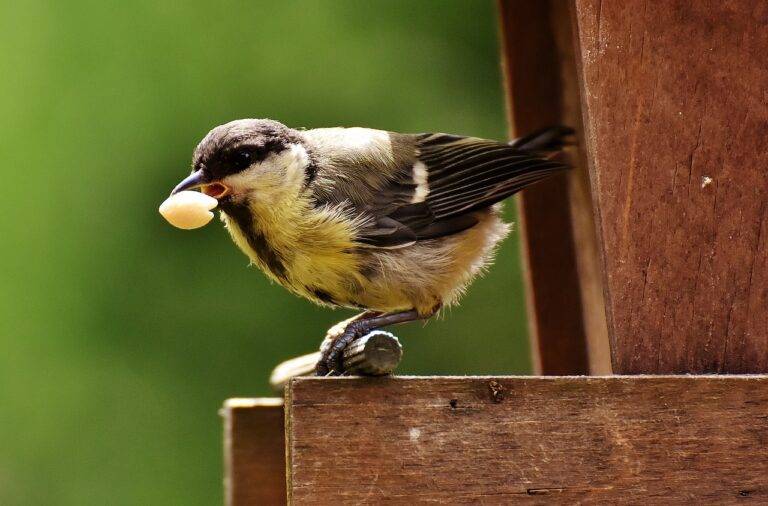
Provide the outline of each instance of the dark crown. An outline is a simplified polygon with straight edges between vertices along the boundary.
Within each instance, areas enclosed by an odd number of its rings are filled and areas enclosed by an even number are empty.
[[[219,178],[242,171],[253,163],[260,161],[272,154],[281,152],[287,148],[289,144],[302,141],[297,132],[276,121],[265,119],[240,119],[216,127],[209,132],[197,146],[193,155],[193,166],[194,170],[203,169],[211,178]]]

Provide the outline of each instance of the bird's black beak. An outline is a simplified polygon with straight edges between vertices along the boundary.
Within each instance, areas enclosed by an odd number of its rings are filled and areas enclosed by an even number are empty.
[[[172,190],[171,195],[177,194],[182,191],[200,188],[202,192],[217,199],[221,199],[230,193],[230,188],[218,181],[209,181],[208,177],[204,174],[202,170],[197,170],[182,181]]]
[[[185,178],[181,183],[177,184],[171,193],[171,195],[176,195],[176,194],[185,190],[193,190],[202,186],[206,183],[204,174],[202,170],[197,170]]]
[[[171,195],[177,194],[182,191],[189,190],[201,187],[207,183],[205,176],[201,170],[197,170],[191,174],[183,180],[172,190]]]

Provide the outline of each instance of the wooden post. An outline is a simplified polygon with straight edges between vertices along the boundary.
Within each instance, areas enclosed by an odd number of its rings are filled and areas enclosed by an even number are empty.
[[[744,0],[727,2],[690,0],[611,2],[596,0],[575,0],[578,51],[586,138],[598,219],[598,230],[606,266],[607,309],[615,373],[755,373],[768,371],[768,153],[768,3]]]
[[[522,192],[518,199],[530,329],[535,374],[607,374],[611,372],[603,296],[602,279],[584,152],[581,141],[573,157],[576,167],[570,174],[552,178]],[[503,63],[511,137],[520,136],[547,125],[566,124],[579,130],[582,124],[572,34],[572,21],[567,2],[559,1],[499,0]]]
[[[225,501],[227,506],[276,505],[286,504],[286,476],[284,414],[282,399],[266,398],[257,399],[227,399],[221,412],[224,419],[224,432]]]

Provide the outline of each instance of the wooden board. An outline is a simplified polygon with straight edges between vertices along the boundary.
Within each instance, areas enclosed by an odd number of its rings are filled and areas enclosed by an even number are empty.
[[[768,376],[697,377],[458,377],[369,379],[349,378],[309,378],[292,381],[285,401],[288,412],[289,492],[292,504],[311,505],[344,504],[424,504],[734,504],[750,498],[754,504],[768,503]]]
[[[602,291],[602,271],[599,260],[584,152],[578,146],[571,150],[575,169],[568,174],[555,177],[523,191],[518,198],[519,219],[534,367],[535,374],[610,374],[609,349]],[[511,137],[516,137],[546,126],[564,124],[580,129],[582,123],[572,35],[572,23],[567,2],[557,1],[499,0],[499,8],[502,57]]]
[[[282,398],[258,398],[256,399],[229,399],[225,403],[221,413],[224,419],[225,487],[225,501],[228,506],[277,505],[286,504],[286,482],[284,412]]]
[[[768,3],[755,1],[671,0],[661,4],[652,1],[610,2],[595,0],[575,0],[585,131],[591,165],[592,185],[598,208],[598,229],[606,262],[608,322],[612,341],[613,364],[615,373],[738,372],[768,372],[768,148]]]

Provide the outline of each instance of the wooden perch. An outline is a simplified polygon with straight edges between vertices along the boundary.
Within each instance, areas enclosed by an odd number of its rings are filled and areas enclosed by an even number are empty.
[[[661,504],[667,505],[768,503],[768,461],[764,444],[768,439],[768,376],[496,377],[395,377],[372,381],[361,378],[301,378],[289,384],[285,404],[289,504],[311,505],[348,504]]]
[[[768,496],[768,461],[765,457],[765,443],[768,439],[768,376],[485,377],[395,377],[372,380],[365,378],[301,378],[288,384],[284,413],[281,399],[231,399],[224,404],[227,504],[231,506],[269,505],[291,504],[524,504],[710,504],[765,503]]]
[[[356,375],[379,376],[392,373],[399,363],[402,357],[402,347],[397,337],[388,332],[376,330],[351,343],[343,352],[343,365],[347,374]],[[270,378],[270,384],[275,391],[280,392],[284,390],[286,384],[294,377],[314,375],[315,366],[320,357],[320,352],[315,352],[288,360],[278,365],[273,371]]]

